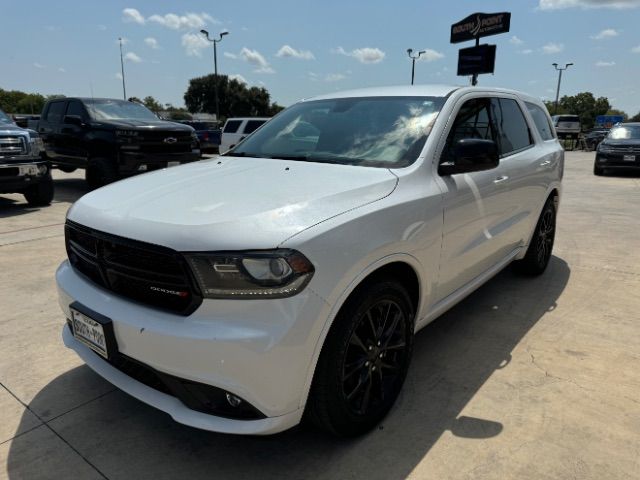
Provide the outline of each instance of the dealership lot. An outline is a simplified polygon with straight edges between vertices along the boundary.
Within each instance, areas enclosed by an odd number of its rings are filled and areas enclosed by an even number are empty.
[[[417,335],[414,356],[407,383],[396,406],[379,429],[358,440],[339,441],[303,426],[273,437],[236,437],[203,432],[176,424],[168,416],[129,397],[98,377],[61,343],[60,330],[64,320],[58,306],[52,273],[65,256],[63,231],[64,215],[70,204],[88,190],[80,173],[56,173],[56,200],[49,208],[29,208],[19,194],[0,197],[0,456],[4,465],[0,478],[71,478],[279,478],[287,474],[293,478],[636,478],[640,467],[640,314],[640,209],[640,177],[628,175],[596,177],[592,174],[594,153],[568,152],[555,252],[548,271],[538,279],[521,278],[508,269]]]

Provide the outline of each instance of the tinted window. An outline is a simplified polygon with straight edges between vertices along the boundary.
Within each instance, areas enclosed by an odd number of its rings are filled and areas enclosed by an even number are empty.
[[[231,120],[227,121],[224,127],[224,133],[236,133],[241,125],[242,121],[238,120]]]
[[[263,120],[249,120],[246,125],[244,131],[245,134],[249,134],[253,132],[258,128],[266,122]]]
[[[458,141],[462,139],[475,138],[490,140],[495,140],[495,134],[490,115],[490,101],[486,98],[478,98],[467,101],[463,104],[458,113],[447,139],[443,153],[442,162],[450,162],[454,160],[455,147]]]
[[[85,100],[92,117],[97,120],[107,120],[128,119],[154,121],[158,120],[157,116],[143,105],[138,103],[121,100],[100,99]]]
[[[553,129],[552,129],[547,116],[543,109],[537,105],[531,103],[525,102],[525,104],[530,114],[539,133],[543,140],[550,140],[554,138]]]
[[[63,100],[58,102],[52,102],[49,107],[46,120],[52,123],[61,123],[64,112],[65,103]]]
[[[513,152],[521,150],[532,144],[532,142],[527,123],[521,110],[517,102],[513,99],[497,98],[492,98],[492,111],[498,134],[497,138],[501,155],[507,155]]]
[[[70,101],[68,105],[66,115],[74,115],[79,116],[84,119],[86,118],[86,115],[84,107],[81,102],[77,101]]]
[[[558,116],[557,121],[560,122],[566,122],[579,123],[580,121],[579,117],[577,116],[563,115],[562,116]]]
[[[445,99],[438,97],[354,97],[301,102],[287,109],[269,121],[234,149],[229,155],[243,154],[247,156],[387,168],[397,168],[409,165],[417,159],[422,149]]]

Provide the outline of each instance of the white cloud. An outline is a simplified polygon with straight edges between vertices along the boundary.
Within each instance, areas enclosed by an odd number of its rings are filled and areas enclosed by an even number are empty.
[[[564,50],[564,45],[560,43],[555,43],[551,42],[549,43],[548,43],[542,47],[542,52],[545,54],[553,54],[561,52]]]
[[[311,51],[305,50],[297,50],[289,45],[283,45],[276,54],[277,57],[291,57],[299,59],[308,60],[312,60],[316,58]]]
[[[122,18],[123,22],[130,23],[136,23],[141,25],[145,25],[145,19],[142,15],[137,9],[133,8],[125,8],[122,12]]]
[[[140,63],[142,60],[136,53],[132,52],[127,52],[124,56],[124,60],[129,61],[135,63]]]
[[[231,80],[235,80],[239,82],[244,84],[248,84],[247,80],[241,75],[239,74],[232,74],[234,75],[230,75],[227,77]]]
[[[640,45],[637,46],[632,48],[631,51],[633,53],[640,53]]]
[[[640,0],[539,0],[539,9],[544,10],[551,10],[580,7],[584,9],[587,8],[607,8],[616,9],[635,8],[640,7]]]
[[[210,46],[210,42],[200,34],[192,33],[186,33],[182,36],[181,43],[184,48],[187,55],[200,57],[202,50]]]
[[[514,35],[509,39],[509,43],[513,44],[514,45],[521,45],[525,42],[515,35]]]
[[[159,45],[156,39],[152,37],[148,37],[144,39],[145,44],[148,46],[153,49],[158,49],[159,47]]]
[[[334,82],[342,80],[346,78],[347,77],[343,74],[339,73],[330,73],[332,74],[327,74],[324,79],[325,82]]]
[[[610,62],[604,61],[599,61],[595,63],[596,68],[597,67],[610,67],[615,66],[615,62],[611,61]]]
[[[231,59],[237,59],[238,57],[237,55],[229,52],[224,52],[224,56]]]
[[[351,51],[345,51],[341,46],[336,49],[332,52],[339,54],[352,57],[362,63],[368,64],[369,63],[377,63],[381,62],[384,58],[386,54],[381,50],[377,48],[367,47],[355,49]]]
[[[209,15],[205,13],[187,13],[183,15],[168,13],[169,14],[161,15],[155,14],[146,19],[150,22],[153,22],[173,30],[190,29],[200,29],[207,25],[207,23],[216,23],[218,22]]]
[[[41,64],[37,62],[34,62],[33,65],[35,68],[42,69],[46,68],[45,65]]]
[[[100,24],[101,25],[97,25],[98,30],[101,31],[106,31],[107,29],[108,28],[104,25]]]
[[[619,32],[617,30],[610,28],[608,28],[601,31],[597,34],[589,38],[596,40],[601,40],[618,36]]]
[[[253,50],[243,47],[239,54],[239,57],[256,68],[254,71],[256,73],[276,73],[273,69],[262,55],[257,50]]]
[[[425,49],[423,54],[420,56],[418,60],[421,61],[431,62],[434,61],[444,58],[444,54],[441,53],[432,49]]]
[[[123,78],[121,73],[119,72],[118,72],[114,74],[114,77],[117,79],[122,80],[122,78]]]
[[[66,73],[66,69],[62,67],[58,67],[58,72],[65,73]]]
[[[520,50],[518,53],[526,55],[532,54],[531,53],[534,51],[531,49],[522,49],[524,50]]]

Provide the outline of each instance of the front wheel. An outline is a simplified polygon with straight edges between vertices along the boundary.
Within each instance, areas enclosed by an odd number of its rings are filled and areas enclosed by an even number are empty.
[[[399,394],[405,379],[412,353],[414,329],[414,313],[412,304],[405,288],[394,279],[381,279],[357,290],[347,302],[338,315],[327,337],[318,362],[307,406],[308,417],[320,428],[339,436],[354,436],[367,432],[378,424],[389,411]]]
[[[537,223],[530,243],[525,256],[522,260],[515,262],[516,268],[522,273],[530,275],[540,275],[545,271],[550,260],[554,243],[556,227],[556,212],[555,203],[553,198],[549,198],[545,205]]]
[[[46,206],[50,204],[54,196],[54,187],[53,180],[49,174],[45,179],[38,183],[29,187],[24,191],[24,195],[28,203],[33,206]]]
[[[87,182],[92,189],[98,188],[118,180],[118,174],[114,162],[108,158],[94,158],[89,161],[86,169],[85,176]]]

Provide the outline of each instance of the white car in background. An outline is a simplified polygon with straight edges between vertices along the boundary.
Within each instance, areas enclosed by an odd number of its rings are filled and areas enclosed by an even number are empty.
[[[373,428],[393,406],[409,368],[415,333],[457,303],[515,260],[522,273],[543,274],[551,258],[565,157],[544,106],[538,99],[512,90],[448,86],[402,86],[348,91],[304,100],[285,110],[224,156],[126,179],[85,195],[70,208],[65,229],[68,258],[56,272],[60,304],[67,320],[63,328],[64,343],[105,379],[137,398],[171,415],[177,422],[212,431],[245,434],[271,434],[299,424],[305,412],[319,427],[341,436],[359,435]]]
[[[248,135],[252,133],[270,119],[269,117],[237,117],[237,118],[228,118],[222,130],[221,141],[219,148],[219,153],[224,153],[234,147]]]

